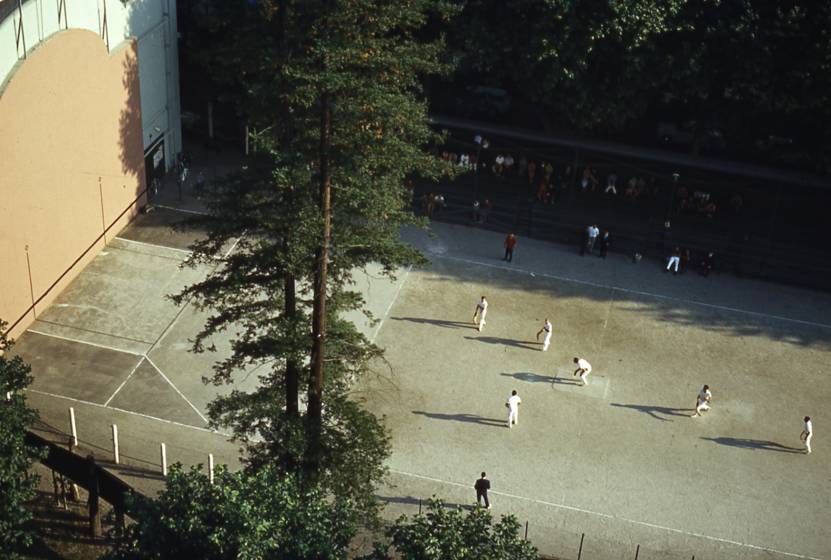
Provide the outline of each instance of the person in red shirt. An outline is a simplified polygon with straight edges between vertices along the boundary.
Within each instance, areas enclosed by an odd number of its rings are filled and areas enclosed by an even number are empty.
[[[503,259],[509,262],[512,262],[513,251],[517,243],[517,239],[515,233],[510,233],[507,237],[504,243],[505,251],[505,255]]]

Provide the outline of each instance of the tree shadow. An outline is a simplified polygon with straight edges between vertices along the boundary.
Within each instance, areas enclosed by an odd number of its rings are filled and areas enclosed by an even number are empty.
[[[376,498],[385,504],[394,504],[417,505],[421,504],[423,511],[426,511],[430,501],[426,499],[420,499],[413,496],[385,496],[377,495]],[[459,508],[467,510],[473,510],[476,506],[472,504],[464,504],[448,502],[443,502],[443,506],[448,509],[455,509]]]
[[[663,421],[672,421],[671,419],[663,417],[659,415],[676,416],[684,416],[689,417],[692,409],[667,407],[651,405],[625,404],[619,403],[610,403],[611,406],[631,409],[645,413],[654,418]]]
[[[477,415],[464,413],[458,414],[451,414],[435,413],[413,410],[412,413],[428,417],[433,419],[446,420],[479,424],[490,426],[498,426],[503,427],[507,425],[507,421],[498,419],[488,418]]]
[[[701,437],[701,439],[728,446],[752,450],[758,450],[773,451],[789,453],[804,453],[804,449],[791,447],[767,440],[760,440],[745,438],[717,437],[713,438],[707,437]]]
[[[470,321],[453,321],[437,319],[432,319],[413,317],[391,317],[393,320],[414,322],[416,323],[429,324],[449,328],[465,328],[476,329],[477,325]]]
[[[540,347],[535,343],[519,341],[511,339],[486,336],[466,336],[465,339],[478,341],[490,344],[493,344],[509,346],[534,350],[538,350]]]
[[[556,383],[556,376],[554,377],[542,375],[530,372],[517,372],[515,373],[500,373],[501,376],[512,377],[518,380],[531,383]]]

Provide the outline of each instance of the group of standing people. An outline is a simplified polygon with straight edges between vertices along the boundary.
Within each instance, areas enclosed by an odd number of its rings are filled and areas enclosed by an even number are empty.
[[[586,228],[584,237],[580,252],[580,256],[584,256],[587,251],[590,255],[594,253],[595,246],[599,245],[599,257],[606,258],[608,250],[611,245],[611,236],[608,229],[600,230],[596,224],[592,224]]]

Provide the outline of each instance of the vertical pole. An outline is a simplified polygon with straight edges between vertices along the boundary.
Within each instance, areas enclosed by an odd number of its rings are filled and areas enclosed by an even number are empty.
[[[116,424],[112,424],[112,431],[113,447],[114,461],[116,464],[120,464],[119,446],[118,439],[118,430]]]
[[[71,434],[70,447],[75,447],[78,445],[78,441],[76,425],[75,413],[73,407],[69,407],[70,419]]]
[[[212,102],[208,102],[208,131],[209,139],[212,140],[214,139],[214,134],[213,111],[213,106]]]
[[[214,459],[213,454],[209,454],[209,478],[210,484],[214,484]]]
[[[636,548],[635,560],[638,560],[639,552],[639,543]]]
[[[245,126],[245,135],[244,146],[245,150],[244,151],[245,155],[249,155],[249,128],[247,124]]]
[[[528,533],[529,523],[530,522],[526,521],[525,528],[525,534],[524,538],[527,542],[528,538]]]
[[[89,489],[88,505],[90,534],[94,538],[99,537],[102,533],[100,512],[99,507],[99,483],[97,475],[97,469],[93,455],[89,454],[87,458],[88,468],[89,484],[88,491]]]
[[[161,456],[162,474],[166,477],[168,473],[167,466],[166,447],[166,443],[161,443],[160,446]]]
[[[581,560],[582,551],[585,534],[581,532],[581,538],[579,547],[577,560]]]
[[[419,515],[421,515],[422,511],[422,501],[423,500],[419,499]]]

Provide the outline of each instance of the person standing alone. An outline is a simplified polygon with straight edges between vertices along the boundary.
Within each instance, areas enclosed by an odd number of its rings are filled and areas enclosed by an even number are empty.
[[[536,335],[537,342],[539,339],[540,334],[545,333],[542,351],[547,351],[550,344],[550,340],[552,335],[552,325],[547,317],[545,319],[544,326],[540,329]]]
[[[476,491],[477,504],[481,506],[483,499],[486,509],[491,509],[488,496],[488,491],[491,487],[490,482],[486,477],[486,472],[481,472],[481,478],[476,480],[474,487]]]
[[[812,426],[812,422],[810,416],[805,416],[803,420],[804,420],[804,425],[803,430],[800,435],[800,440],[804,441],[806,455],[811,453]]]
[[[515,233],[510,233],[507,237],[504,243],[505,251],[505,255],[503,259],[509,262],[513,261],[512,260],[513,253],[515,246],[516,248],[517,240]]]
[[[516,390],[513,390],[511,394],[506,403],[506,406],[509,410],[508,421],[508,428],[510,429],[513,424],[518,424],[518,408],[522,401],[518,394]]]
[[[477,321],[477,315],[478,317],[478,331],[482,332],[482,329],[485,324],[485,318],[487,313],[488,303],[485,296],[483,294],[480,301],[476,304],[473,321],[476,325]]]

